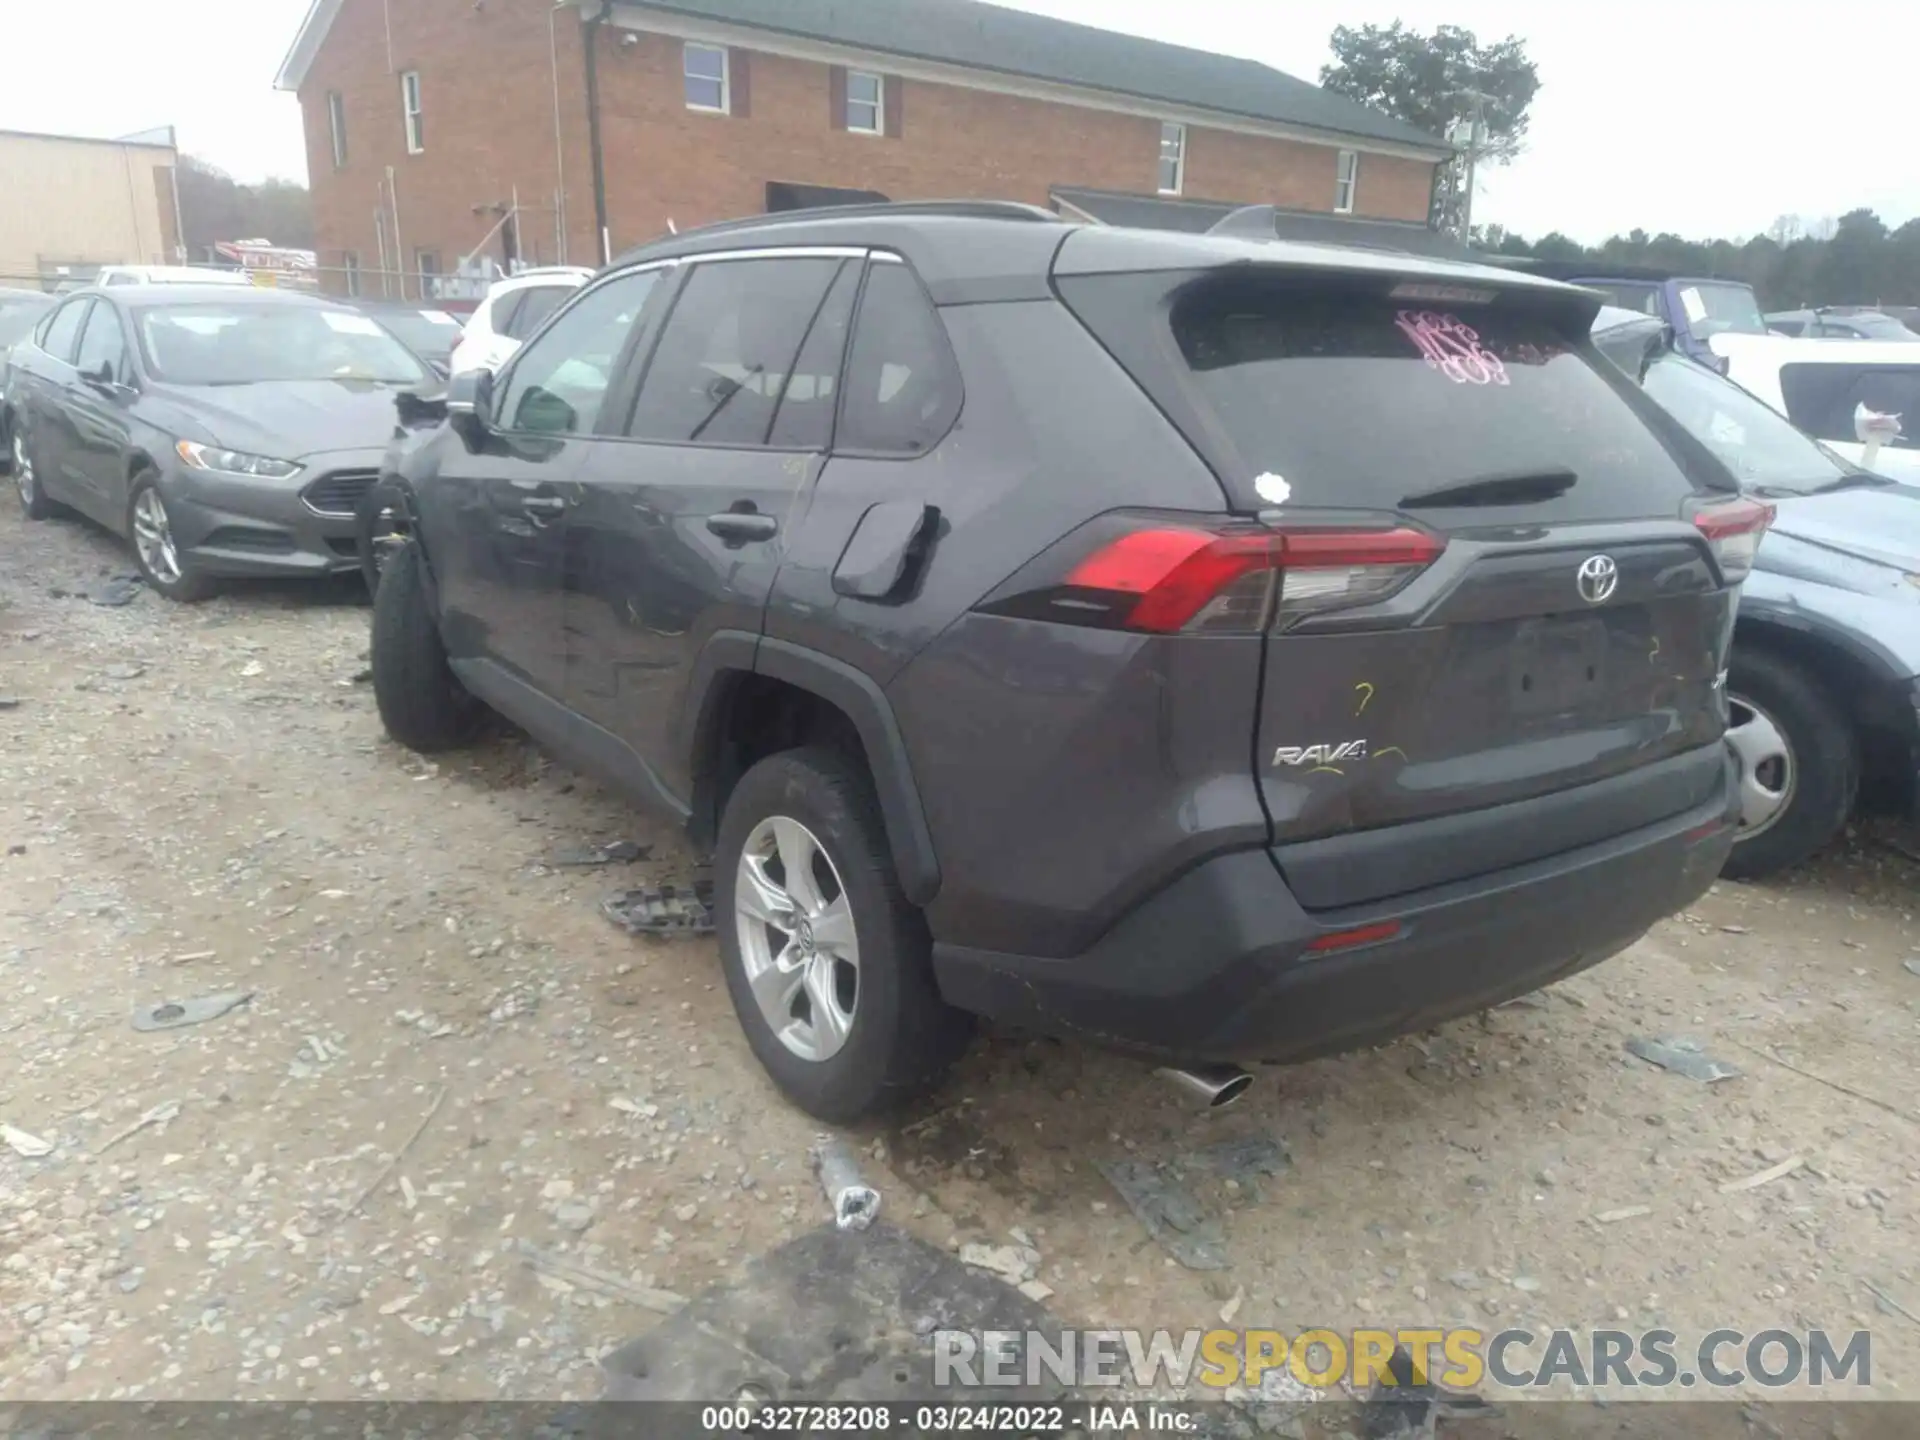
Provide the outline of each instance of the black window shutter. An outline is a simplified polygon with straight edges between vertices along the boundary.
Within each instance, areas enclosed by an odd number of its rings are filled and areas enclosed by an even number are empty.
[[[899,76],[887,75],[883,80],[884,115],[883,130],[888,138],[899,139],[903,134],[903,102],[904,82]]]
[[[735,48],[728,51],[729,102],[731,115],[746,119],[751,113],[751,68],[749,52]]]
[[[847,122],[847,103],[848,85],[846,68],[839,66],[831,66],[829,72],[830,127],[837,131],[845,131]]]

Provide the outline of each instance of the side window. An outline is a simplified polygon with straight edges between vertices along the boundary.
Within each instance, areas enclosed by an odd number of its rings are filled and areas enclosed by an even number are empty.
[[[107,376],[111,381],[124,383],[130,379],[125,334],[117,312],[112,305],[103,301],[95,304],[84,331],[74,363],[77,369],[86,374],[99,375],[105,366]]]
[[[835,409],[840,391],[839,382],[863,266],[859,261],[844,262],[800,350],[778,406],[767,442],[773,448],[824,451],[831,442]]]
[[[525,301],[528,291],[516,290],[499,297],[489,308],[489,327],[495,335],[511,338],[519,338],[515,329],[519,312]]]
[[[1902,434],[1886,443],[1900,449],[1920,449],[1920,366],[1909,368],[1869,371],[1858,378],[1846,397],[1846,419],[1851,433],[1855,408],[1863,404],[1869,410],[1900,417]],[[1857,439],[1857,435],[1850,433],[1848,439]]]
[[[594,288],[531,345],[522,350],[510,370],[497,412],[500,424],[507,430],[550,435],[579,435],[591,432],[628,337],[659,277],[658,271],[641,271],[616,277]]]
[[[574,291],[568,287],[546,285],[530,288],[523,292],[523,298],[512,320],[511,328],[505,332],[515,339],[524,340],[533,334],[545,321]]]
[[[835,257],[708,262],[695,267],[678,298],[642,384],[627,431],[634,438],[675,443],[765,445],[798,353],[843,262]]]
[[[861,304],[846,373],[846,392],[835,449],[897,455],[918,455],[938,444],[958,417],[964,393],[956,360],[938,314],[916,276],[904,263],[874,263]]]
[[[49,355],[64,361],[72,360],[86,311],[92,302],[87,299],[78,299],[65,304],[51,317],[40,344]]]

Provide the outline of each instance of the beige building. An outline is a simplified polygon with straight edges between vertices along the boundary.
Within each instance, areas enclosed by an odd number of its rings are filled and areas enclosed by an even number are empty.
[[[176,145],[167,129],[115,141],[0,130],[0,286],[51,288],[61,280],[88,277],[102,264],[174,264],[179,253],[179,213],[175,183]]]

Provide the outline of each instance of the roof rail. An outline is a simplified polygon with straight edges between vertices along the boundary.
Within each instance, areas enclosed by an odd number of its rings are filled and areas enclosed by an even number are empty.
[[[780,225],[842,219],[928,216],[1066,223],[1055,211],[1020,202],[992,200],[932,200],[928,201],[869,203],[809,207],[764,213],[723,221],[658,236],[624,253],[631,254],[676,241],[751,230]]]

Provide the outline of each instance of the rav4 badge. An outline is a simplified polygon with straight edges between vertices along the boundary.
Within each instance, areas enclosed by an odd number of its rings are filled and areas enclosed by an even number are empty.
[[[1368,741],[1362,738],[1333,744],[1317,744],[1306,747],[1281,746],[1274,752],[1273,766],[1332,765],[1347,759],[1367,759]]]

